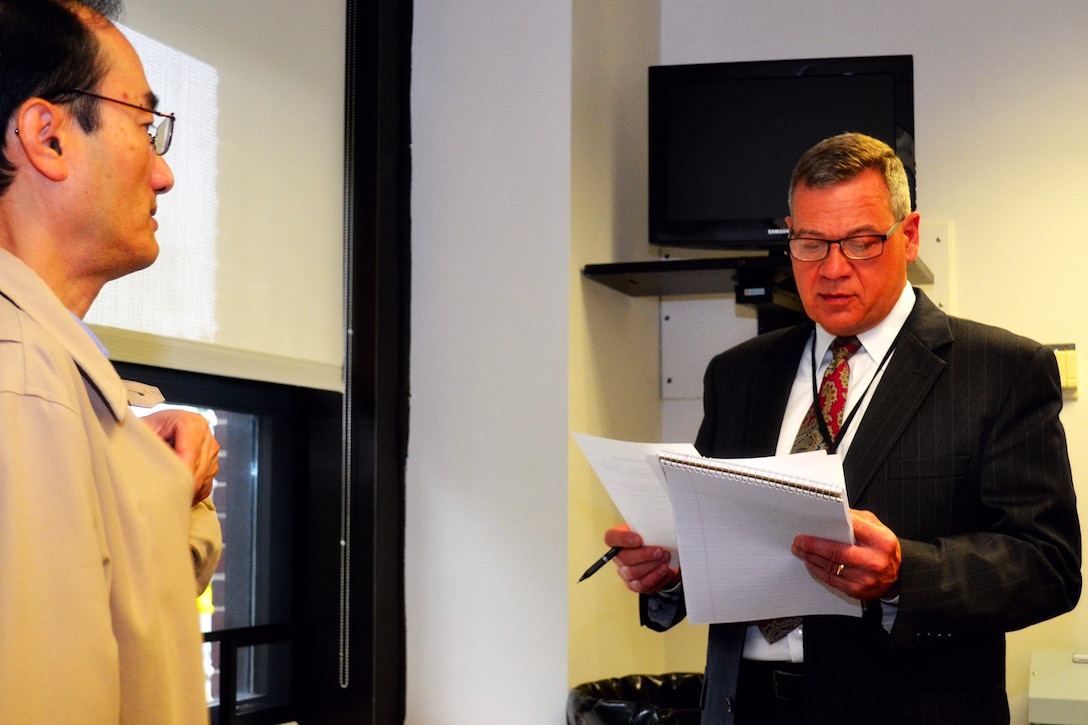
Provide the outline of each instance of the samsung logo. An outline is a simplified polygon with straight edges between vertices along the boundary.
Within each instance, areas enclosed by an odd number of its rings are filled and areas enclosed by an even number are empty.
[[[767,229],[768,235],[786,235],[789,233],[789,229],[785,229],[773,228],[773,229]]]

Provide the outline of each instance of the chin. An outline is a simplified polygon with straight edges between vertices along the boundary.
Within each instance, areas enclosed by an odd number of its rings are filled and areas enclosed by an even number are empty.
[[[144,269],[152,265],[157,259],[160,253],[160,248],[154,236],[152,236],[146,245],[141,248],[136,256],[143,263],[140,269]]]
[[[156,261],[159,254],[159,249],[157,244],[153,244],[150,248],[135,250],[125,261],[124,269],[114,279],[134,273],[149,268]]]
[[[832,315],[817,315],[812,318],[828,332],[836,336],[842,336],[846,337],[857,334],[860,330],[861,326],[861,321],[856,319],[844,319],[838,316]]]

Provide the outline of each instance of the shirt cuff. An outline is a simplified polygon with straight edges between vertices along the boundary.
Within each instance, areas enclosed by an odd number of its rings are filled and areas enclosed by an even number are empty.
[[[889,598],[880,598],[881,606],[881,618],[882,626],[886,632],[890,633],[894,625],[898,611],[899,595]]]

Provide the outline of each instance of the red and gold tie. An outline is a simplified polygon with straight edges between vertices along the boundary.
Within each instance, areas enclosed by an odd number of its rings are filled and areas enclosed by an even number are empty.
[[[826,426],[833,440],[837,439],[843,419],[850,374],[849,358],[862,347],[856,337],[843,338],[838,336],[831,344],[832,360],[825,372],[819,392],[819,404]],[[809,408],[800,426],[790,453],[803,452],[827,448],[831,441],[825,441],[816,420],[815,404]]]
[[[850,374],[849,359],[862,347],[856,337],[836,337],[831,344],[832,360],[824,374],[819,392],[819,406],[832,441],[826,441],[816,420],[815,403],[808,410],[799,428],[791,452],[796,453],[824,449],[838,437],[843,421]],[[760,621],[758,625],[765,639],[771,643],[777,642],[802,623],[802,617],[786,617]]]

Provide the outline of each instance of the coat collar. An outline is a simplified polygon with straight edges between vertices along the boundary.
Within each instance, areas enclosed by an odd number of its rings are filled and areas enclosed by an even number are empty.
[[[128,410],[128,394],[125,385],[108,359],[99,348],[95,340],[38,275],[18,258],[5,250],[0,249],[0,293],[30,317],[63,346],[86,379],[107,405],[117,422],[122,422]]]

